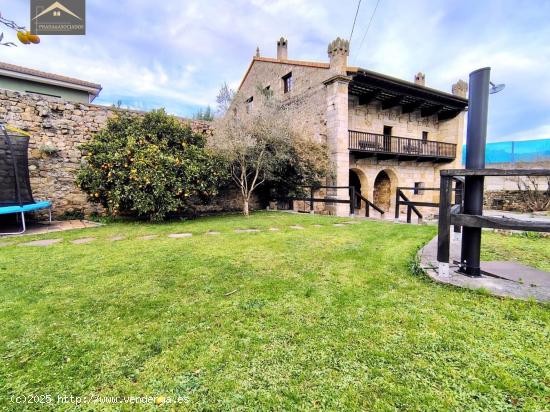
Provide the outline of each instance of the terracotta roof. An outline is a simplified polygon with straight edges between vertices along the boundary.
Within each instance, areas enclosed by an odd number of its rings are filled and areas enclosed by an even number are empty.
[[[259,57],[253,57],[253,58],[239,86],[238,91],[241,87],[247,77],[253,65],[256,61],[280,64],[284,64],[324,69],[329,69],[330,67],[329,63],[317,62],[310,61],[290,60],[280,60],[275,58]]]
[[[79,86],[87,87],[88,88],[97,89],[96,95],[102,89],[101,85],[94,83],[81,80],[69,77],[41,71],[24,67],[6,63],[0,62],[0,70],[4,70],[25,75],[33,76],[38,77],[45,79],[63,82]]]

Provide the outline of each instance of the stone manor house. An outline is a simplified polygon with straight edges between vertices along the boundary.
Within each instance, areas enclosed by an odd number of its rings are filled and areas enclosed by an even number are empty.
[[[461,80],[452,85],[452,94],[425,86],[425,74],[417,73],[413,83],[361,68],[348,66],[349,42],[338,38],[328,45],[329,62],[319,62],[292,60],[288,59],[288,41],[282,37],[277,43],[277,58],[261,57],[258,49],[242,81],[230,111],[244,115],[254,109],[254,100],[259,101],[261,88],[269,89],[273,96],[291,107],[292,118],[306,125],[306,130],[319,141],[327,143],[334,168],[334,176],[328,183],[334,186],[354,186],[357,192],[384,210],[393,210],[397,187],[438,187],[440,168],[461,168],[461,153],[464,131],[464,117],[467,104],[467,83]],[[411,200],[436,201],[437,192],[417,190],[411,193]],[[332,214],[349,215],[349,204],[337,203],[327,208]],[[340,199],[349,199],[348,189],[339,189],[331,194]],[[437,213],[433,209],[428,213]]]

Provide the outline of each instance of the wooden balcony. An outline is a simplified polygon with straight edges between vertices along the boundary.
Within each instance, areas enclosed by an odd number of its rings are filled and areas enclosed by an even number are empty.
[[[381,160],[393,159],[404,160],[409,160],[421,162],[438,162],[442,163],[454,161],[456,154],[456,144],[427,140],[409,138],[349,130],[349,149],[357,158],[368,157],[376,157]]]

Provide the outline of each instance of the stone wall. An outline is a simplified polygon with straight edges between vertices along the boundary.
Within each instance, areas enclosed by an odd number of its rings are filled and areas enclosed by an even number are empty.
[[[78,147],[89,140],[93,134],[105,126],[107,119],[114,114],[114,108],[90,104],[75,103],[56,98],[52,98],[0,89],[0,119],[31,134],[29,150],[29,166],[31,183],[35,200],[46,199],[53,201],[53,214],[57,216],[76,211],[86,214],[102,213],[101,207],[87,201],[86,196],[75,184],[75,177],[81,163],[82,154]],[[218,211],[224,209],[238,209],[240,206],[235,193],[230,191],[224,194],[213,204],[207,207],[207,211]],[[209,122],[181,120],[188,123],[194,131],[207,134],[212,132]],[[143,112],[129,111],[139,116]]]

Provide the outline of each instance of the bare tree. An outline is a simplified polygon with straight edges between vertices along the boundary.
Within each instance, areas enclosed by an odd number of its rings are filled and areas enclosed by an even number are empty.
[[[542,190],[536,177],[528,176],[527,177],[518,179],[518,188],[522,196],[525,206],[528,211],[545,211],[550,209],[550,177],[547,177],[546,186],[546,190]]]
[[[249,215],[249,205],[251,197],[255,190],[267,180],[277,173],[278,167],[289,159],[293,135],[296,133],[292,130],[286,110],[274,101],[264,100],[249,113],[244,113],[236,115],[230,114],[218,120],[214,128],[214,136],[210,139],[210,143],[214,150],[223,156],[230,166],[231,177],[241,192],[243,203],[243,215]]]
[[[216,98],[217,106],[218,104],[217,110],[217,114],[219,117],[223,117],[229,109],[230,106],[235,96],[236,92],[232,89],[224,82],[220,89],[220,90]]]

